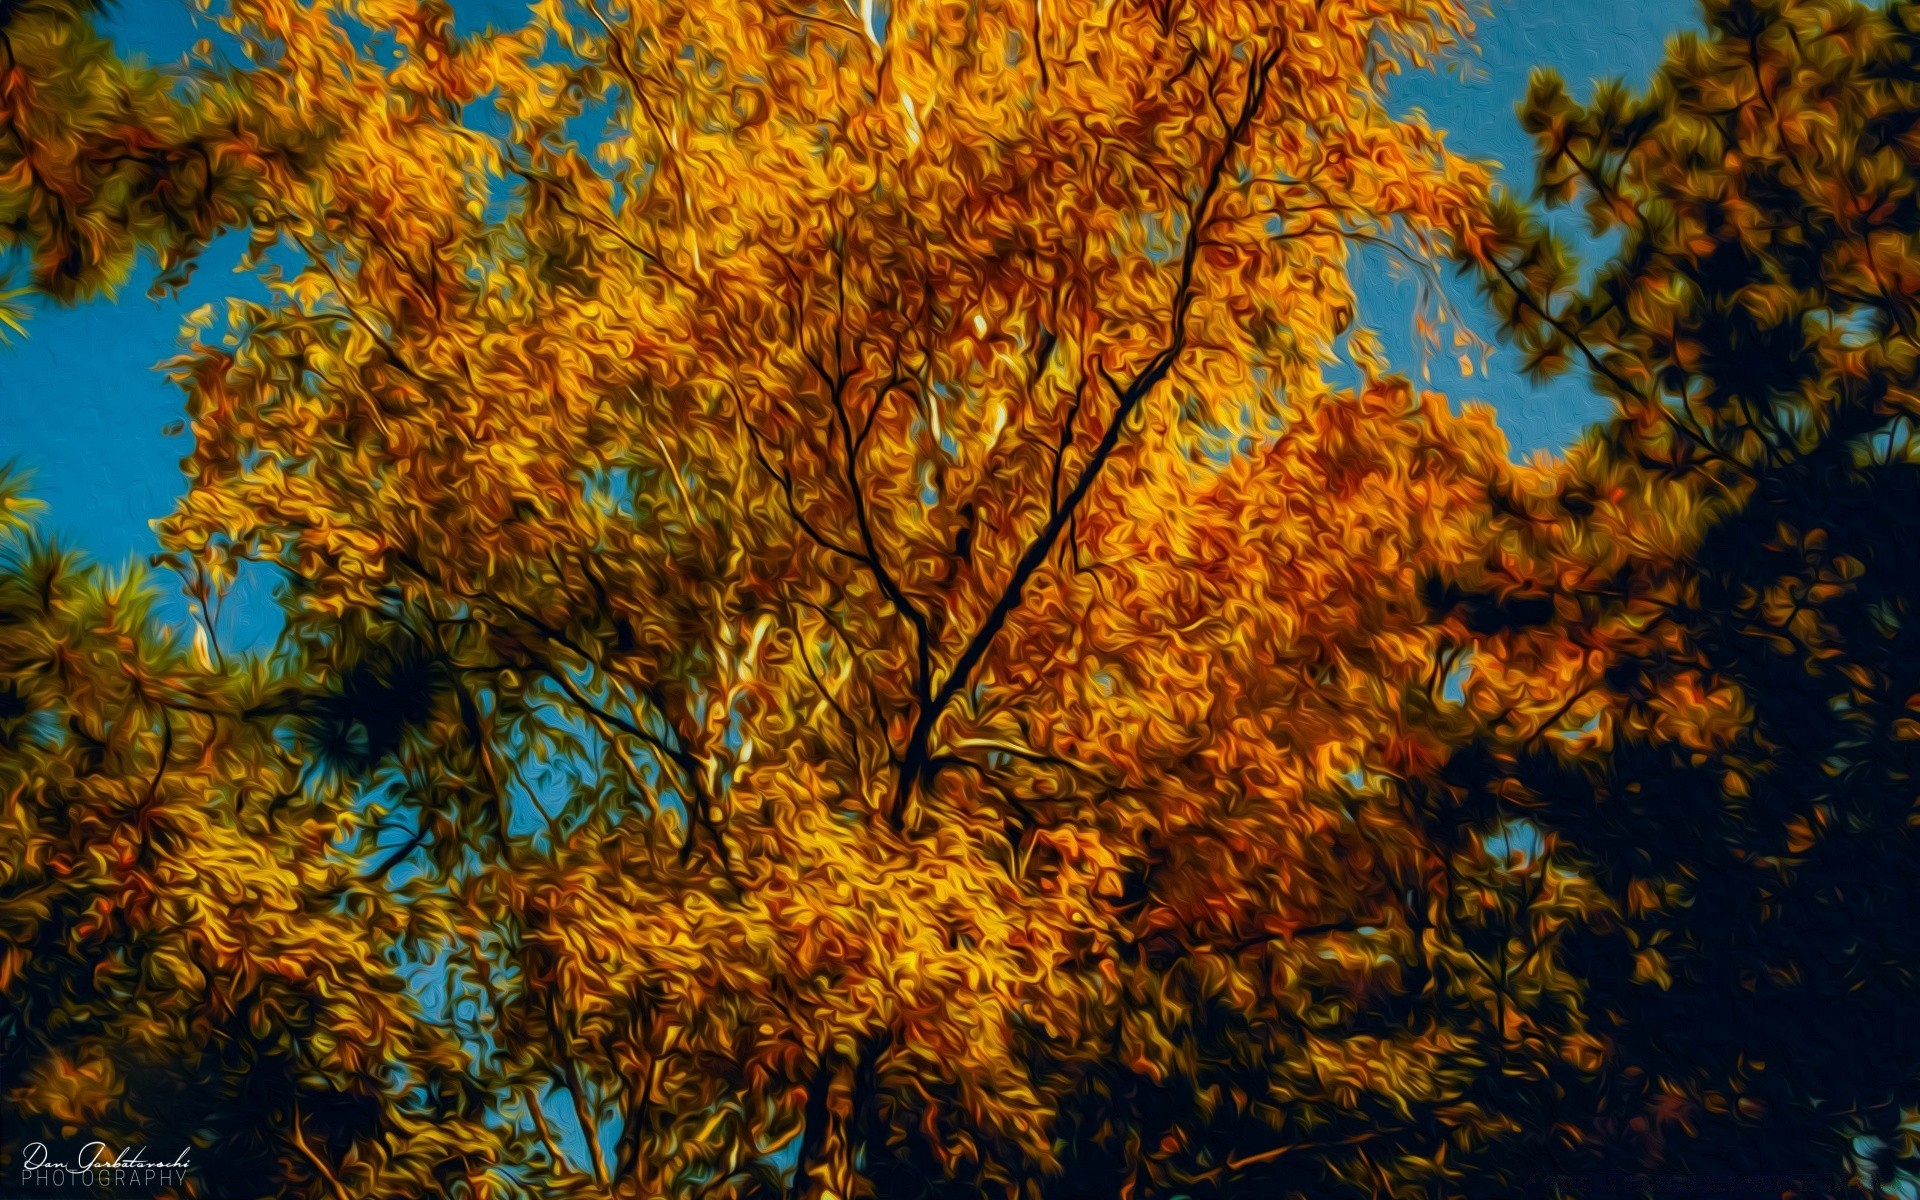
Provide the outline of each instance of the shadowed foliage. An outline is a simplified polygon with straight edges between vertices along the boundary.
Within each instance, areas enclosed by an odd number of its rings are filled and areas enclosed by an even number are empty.
[[[1553,1174],[1772,1170],[1902,1192],[1916,1116],[1914,785],[1920,663],[1908,626],[1920,559],[1914,450],[1920,10],[1823,0],[1713,1],[1642,93],[1607,82],[1583,104],[1542,74],[1520,115],[1540,147],[1537,197],[1522,205],[1383,100],[1386,74],[1464,45],[1469,20],[1447,0],[540,3],[523,28],[456,34],[449,5],[421,0],[231,0],[220,45],[166,74],[116,62],[80,4],[6,4],[5,234],[61,299],[116,282],[143,246],[172,274],[220,228],[246,228],[270,298],[197,313],[172,372],[195,435],[186,492],[160,532],[199,605],[192,649],[156,623],[147,591],[38,541],[11,484],[0,489],[0,766],[6,1146],[92,1135],[204,1150],[184,1193],[896,1200],[1517,1195]],[[1534,373],[1583,369],[1616,409],[1561,458],[1514,464],[1490,414],[1386,375],[1346,275],[1356,241],[1470,273]],[[270,655],[223,655],[203,618],[244,569],[278,576],[287,627]],[[1543,219],[1571,203],[1619,249],[1586,276]]]
[[[1512,535],[1536,557],[1538,585],[1556,592],[1557,618],[1500,669],[1539,678],[1557,643],[1584,652],[1553,693],[1529,698],[1494,684],[1475,703],[1501,715],[1455,756],[1465,802],[1496,809],[1518,802],[1575,854],[1628,920],[1579,951],[1590,1009],[1608,1014],[1609,1063],[1569,1137],[1568,1157],[1690,1171],[1810,1168],[1861,1156],[1864,1180],[1893,1186],[1916,1102],[1915,962],[1916,741],[1920,694],[1912,605],[1920,590],[1920,462],[1916,462],[1916,299],[1920,297],[1920,8],[1728,0],[1707,6],[1707,36],[1680,36],[1645,94],[1604,86],[1580,106],[1553,77],[1537,76],[1522,117],[1540,145],[1539,191],[1550,204],[1578,202],[1599,231],[1620,230],[1621,247],[1584,288],[1574,286],[1571,261],[1530,216],[1504,211],[1509,243],[1493,251],[1486,289],[1539,370],[1582,364],[1619,409],[1573,452],[1553,502],[1535,505]]]

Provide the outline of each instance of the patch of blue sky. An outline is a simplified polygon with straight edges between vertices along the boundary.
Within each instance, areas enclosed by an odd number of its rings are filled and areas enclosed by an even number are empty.
[[[484,948],[478,952],[494,958],[489,964],[489,981],[484,985],[472,970],[472,950],[440,942],[397,960],[394,965],[423,1020],[450,1030],[477,1070],[488,1070],[497,1067],[506,1050],[497,1037],[497,1020],[491,988],[518,987],[524,981],[518,971],[492,954],[498,947]]]
[[[1577,740],[1596,732],[1601,726],[1604,710],[1596,712],[1576,726],[1565,728],[1557,731],[1558,735],[1567,740]]]
[[[570,716],[572,710],[555,684],[555,689],[541,712],[553,741],[563,752],[553,757],[548,765],[558,773],[549,779],[572,789],[575,794],[598,790],[603,782],[600,773],[608,750],[604,734],[591,718]],[[660,810],[655,816],[670,814],[683,824],[688,818],[676,770],[668,768],[656,746],[642,743],[614,751],[617,756],[625,759],[640,777],[638,784],[649,793],[644,799],[657,803]],[[607,688],[597,687],[592,676],[575,674],[569,680],[575,690],[601,711],[618,714],[621,706],[610,702]],[[661,744],[672,744],[675,736],[655,714],[629,714],[650,737]]]
[[[393,862],[382,878],[390,887],[399,888],[421,873],[424,864],[418,853],[429,844],[420,815],[407,803],[409,794],[406,782],[398,772],[390,772],[362,790],[355,808],[362,819],[373,824],[372,849],[367,861],[377,865]],[[356,831],[342,836],[332,852],[345,860],[362,835]]]
[[[1525,870],[1538,861],[1546,851],[1546,836],[1538,825],[1529,818],[1509,818],[1482,835],[1481,847],[1488,860],[1498,868],[1506,870]]]
[[[1911,416],[1901,414],[1874,430],[1862,435],[1857,442],[1856,459],[1863,465],[1870,462],[1886,464],[1901,461],[1911,462],[1920,458],[1920,432]]]
[[[1883,309],[1868,305],[1859,305],[1840,312],[1829,312],[1828,319],[1831,327],[1840,333],[1842,342],[1851,348],[1862,348],[1876,344],[1885,336],[1887,318]]]
[[[1773,406],[1769,415],[1772,420],[1788,438],[1797,438],[1814,432],[1815,412],[1811,406],[1799,403],[1786,403]]]
[[[795,1137],[765,1156],[763,1160],[778,1173],[783,1186],[790,1186],[793,1173],[797,1168],[802,1145],[800,1137]]]
[[[885,43],[891,21],[891,6],[888,0],[821,0],[822,5],[832,10],[844,3],[849,14],[875,44]]]
[[[556,825],[562,837],[566,834],[565,820],[572,810],[580,779],[579,774],[553,764],[530,764],[522,756],[512,760],[512,774],[516,779],[509,798],[510,830],[516,837],[526,837],[548,852],[552,850],[550,831]]]
[[[583,503],[607,515],[633,519],[636,515],[637,480],[632,468],[621,466],[591,466],[581,471]]]
[[[1526,378],[1517,352],[1498,343],[1494,322],[1471,293],[1471,284],[1449,275],[1422,281],[1391,253],[1378,245],[1360,245],[1353,252],[1353,275],[1358,323],[1375,333],[1388,372],[1407,376],[1417,388],[1437,390],[1447,395],[1457,410],[1465,402],[1478,401],[1491,405],[1517,459],[1537,451],[1561,449],[1584,428],[1607,415],[1610,402],[1596,393],[1579,370],[1539,383]],[[1454,348],[1446,338],[1438,348],[1428,346],[1420,337],[1412,314],[1422,308],[1422,290],[1437,286],[1458,324],[1495,347],[1483,364],[1475,347]],[[1358,384],[1360,373],[1352,358],[1349,333],[1340,342],[1342,383]],[[1463,353],[1471,373],[1460,364]]]
[[[1595,80],[1616,77],[1643,88],[1674,33],[1700,27],[1700,8],[1690,0],[1646,0],[1610,5],[1567,4],[1556,0],[1518,0],[1493,6],[1478,23],[1478,55],[1432,69],[1411,71],[1396,78],[1389,89],[1392,105],[1399,114],[1423,113],[1456,153],[1494,162],[1498,181],[1519,194],[1532,194],[1534,148],[1515,116],[1534,67],[1552,67],[1561,73],[1576,99],[1588,95]],[[1455,361],[1437,362],[1432,385],[1458,401],[1479,399],[1492,405],[1516,455],[1563,447],[1609,408],[1578,371],[1542,384],[1527,380],[1512,349],[1501,346],[1490,356],[1488,373],[1464,377]],[[1387,252],[1363,246],[1354,273],[1362,320],[1378,330],[1390,363],[1417,380],[1423,352],[1410,320],[1418,286],[1386,269]],[[1617,244],[1617,234],[1595,239],[1582,214],[1562,209],[1552,225],[1578,249],[1589,273]],[[1494,342],[1492,319],[1462,280],[1448,276],[1442,281],[1448,297],[1475,333]]]
[[[511,117],[499,106],[497,93],[489,92],[466,103],[460,110],[460,126],[465,129],[502,143],[510,139],[513,133]],[[504,204],[500,196],[490,197],[490,207],[487,213],[488,219],[497,220],[505,214],[505,207],[496,212],[491,206]]]
[[[432,958],[407,960],[398,967],[399,973],[408,986],[408,993],[419,1007],[422,1017],[429,1022],[438,1023],[446,1021],[451,1008],[451,1001],[441,956]]]
[[[509,31],[525,25],[529,21],[532,5],[526,0],[458,0],[452,6],[452,21],[455,34],[464,36],[484,33],[490,31]]]
[[[497,1037],[491,999],[472,973],[467,951],[440,943],[408,946],[389,957],[425,1021],[449,1028],[476,1064],[492,1063],[505,1052]],[[574,1171],[590,1171],[586,1142],[568,1094],[557,1081],[548,1085],[540,1102],[549,1126]],[[498,946],[482,944],[477,951],[487,958],[495,987],[513,988],[522,982],[517,966],[497,955]],[[404,807],[404,781],[394,777],[369,790],[365,805],[382,810]],[[528,802],[536,798],[524,791],[514,798],[512,819],[515,832],[525,836],[541,823],[538,817],[529,822]],[[411,836],[401,821],[379,835],[382,855],[398,850]],[[418,861],[404,861],[386,876],[390,886],[398,888],[421,869]],[[617,1143],[618,1123],[601,1131],[609,1156]],[[521,1110],[511,1118],[523,1129],[535,1127],[530,1113]],[[523,773],[526,755],[516,756],[515,777]],[[490,1112],[489,1117],[506,1124],[506,1116]],[[591,732],[575,728],[585,742]],[[578,765],[586,765],[585,756],[579,756]]]
[[[129,285],[93,302],[70,308],[32,298],[26,335],[0,351],[8,368],[0,376],[0,409],[9,419],[0,459],[17,454],[30,472],[33,493],[48,504],[47,530],[73,534],[73,542],[105,561],[147,561],[160,550],[155,528],[182,488],[184,397],[167,376],[166,365],[195,336],[236,344],[228,323],[230,302],[273,305],[272,279],[297,271],[301,261],[284,246],[266,248],[257,271],[241,266],[250,244],[246,232],[232,232],[214,240],[166,289],[139,290],[158,276],[150,256],[141,263]],[[258,648],[272,642],[282,624],[274,597],[280,573],[243,564],[232,592],[214,607],[216,642],[225,650]],[[158,579],[162,622],[189,631],[195,616],[177,588],[165,577]],[[17,274],[18,261],[0,266],[0,278]]]
[[[591,1170],[587,1138],[577,1116],[573,1101],[564,1085],[556,1081],[546,1087],[539,1101],[545,1120],[568,1164],[575,1171],[588,1174]],[[599,1130],[603,1153],[610,1164],[616,1161],[619,1121],[615,1120],[601,1120]]]

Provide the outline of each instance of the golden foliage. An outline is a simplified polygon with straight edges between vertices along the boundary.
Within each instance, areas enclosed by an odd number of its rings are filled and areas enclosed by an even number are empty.
[[[794,6],[543,5],[528,29],[460,38],[438,5],[237,3],[229,26],[254,61],[243,90],[268,143],[325,139],[325,155],[263,163],[262,261],[286,265],[275,305],[240,305],[175,368],[191,399],[194,485],[165,535],[224,574],[236,557],[279,563],[295,577],[295,636],[339,649],[382,628],[418,670],[423,735],[390,741],[435,862],[403,886],[420,941],[457,960],[516,1088],[565,1090],[582,1126],[623,1130],[592,1172],[637,1193],[750,1175],[783,1145],[798,1147],[797,1179],[845,1196],[890,1153],[1009,1188],[1060,1169],[1047,1115],[1119,1033],[1139,1071],[1162,1076],[1195,1054],[1137,947],[1248,941],[1207,969],[1226,987],[1316,965],[1248,957],[1292,928],[1344,920],[1380,854],[1418,877],[1418,849],[1385,813],[1344,837],[1385,842],[1356,863],[1327,858],[1332,781],[1372,756],[1418,754],[1394,729],[1398,684],[1423,670],[1415,577],[1466,545],[1443,521],[1502,456],[1484,423],[1465,433],[1393,387],[1349,396],[1322,381],[1354,316],[1343,264],[1356,237],[1460,244],[1486,178],[1384,110],[1379,84],[1394,62],[1454,45],[1465,18],[1444,4]],[[1322,1047],[1351,1083],[1298,1082],[1305,1100],[1395,1086],[1363,1064],[1383,1039]],[[1293,848],[1234,869],[1234,915],[1186,889],[1225,884],[1213,839]],[[547,754],[568,779],[546,808],[515,776]],[[1174,863],[1164,901],[1115,905],[1165,855]],[[1321,607],[1331,580],[1367,578],[1344,610]],[[1416,532],[1396,519],[1405,503],[1436,514]]]
[[[199,313],[171,373],[188,396],[191,486],[161,533],[218,590],[244,570],[281,575],[289,625],[273,661],[197,661],[150,628],[142,592],[40,547],[8,498],[0,657],[7,864],[0,985],[13,1021],[13,1103],[55,1126],[152,1128],[162,1104],[236,1120],[285,1193],[826,1197],[1493,1193],[1518,1185],[1516,1163],[1653,1145],[1706,1110],[1748,1120],[1745,1074],[1675,1067],[1633,1024],[1701,977],[1699,857],[1649,865],[1648,815],[1737,823],[1782,797],[1763,760],[1768,714],[1740,640],[1755,638],[1870,704],[1898,673],[1838,610],[1883,578],[1885,556],[1792,521],[1763,538],[1765,579],[1725,546],[1784,478],[1811,512],[1832,499],[1781,464],[1889,424],[1912,396],[1906,274],[1875,309],[1907,340],[1873,352],[1826,327],[1811,359],[1777,338],[1713,347],[1712,331],[1812,327],[1762,246],[1761,217],[1725,192],[1745,161],[1810,161],[1803,206],[1851,204],[1815,176],[1869,170],[1894,208],[1858,248],[1816,256],[1828,294],[1862,290],[1912,191],[1885,145],[1841,166],[1779,146],[1816,137],[1817,87],[1769,125],[1733,82],[1747,7],[1719,4],[1713,51],[1686,42],[1645,101],[1606,88],[1583,110],[1543,79],[1529,109],[1549,198],[1587,178],[1595,220],[1642,223],[1590,293],[1543,229],[1382,97],[1388,73],[1462,45],[1469,22],[1448,0],[543,1],[524,28],[463,34],[433,0],[231,0],[222,48],[175,78],[113,65],[76,4],[9,7],[4,207],[55,295],[112,282],[141,244],[175,257],[237,224],[272,298]],[[1356,315],[1348,253],[1362,241],[1470,265],[1538,370],[1586,360],[1621,411],[1565,461],[1514,466],[1489,415],[1389,378]],[[1748,349],[1809,370],[1771,428],[1723,367]],[[1796,4],[1748,43],[1783,57],[1845,26],[1841,5]],[[1713,164],[1700,108],[1737,96],[1742,122]],[[1792,856],[1833,835],[1819,807],[1780,815]],[[1860,139],[1892,127],[1874,75],[1867,116],[1833,101]],[[211,1064],[184,1099],[150,1077],[167,1060]]]

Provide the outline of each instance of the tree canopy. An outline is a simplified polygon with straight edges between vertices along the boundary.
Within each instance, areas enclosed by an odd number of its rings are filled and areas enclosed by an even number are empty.
[[[1543,73],[1520,116],[1540,148],[1536,199],[1522,204],[1387,101],[1389,75],[1461,50],[1472,24],[1449,0],[1035,0],[841,5],[825,0],[546,0],[522,28],[464,32],[431,0],[230,0],[220,40],[171,73],[119,61],[77,1],[0,6],[0,228],[56,299],[118,284],[144,248],[175,281],[216,233],[243,228],[270,299],[199,312],[171,371],[194,435],[186,489],[161,536],[203,601],[247,570],[279,578],[286,630],[268,654],[163,629],[141,576],[111,574],[36,535],[16,481],[0,485],[0,923],[8,1161],[25,1142],[97,1135],[206,1148],[188,1194],[882,1198],[1509,1195],[1555,1173],[1759,1167],[1896,1186],[1915,1117],[1911,845],[1919,658],[1904,640],[1915,574],[1916,10],[1829,0],[1714,0],[1641,94],[1608,82],[1583,104]],[[1616,410],[1564,456],[1514,464],[1490,413],[1394,377],[1357,313],[1350,271],[1362,245],[1471,276],[1534,372],[1583,369]],[[1619,249],[1584,276],[1541,210],[1574,202]]]

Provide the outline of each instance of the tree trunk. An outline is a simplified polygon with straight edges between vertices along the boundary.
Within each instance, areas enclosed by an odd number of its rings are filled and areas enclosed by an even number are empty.
[[[852,1062],[830,1050],[823,1058],[808,1084],[803,1137],[788,1192],[788,1200],[846,1200],[854,1194],[857,1181],[854,1152],[859,1141],[876,1136],[880,1060],[893,1043],[892,1032],[884,1030],[864,1037]]]

